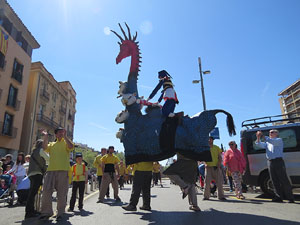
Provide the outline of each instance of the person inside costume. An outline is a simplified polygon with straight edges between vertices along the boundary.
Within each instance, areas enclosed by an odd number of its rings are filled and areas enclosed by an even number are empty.
[[[158,72],[159,83],[158,84],[152,92],[147,100],[148,101],[153,98],[161,87],[163,87],[162,94],[158,100],[159,104],[163,98],[165,102],[162,108],[162,114],[166,117],[173,117],[175,116],[174,112],[176,104],[180,103],[179,102],[177,98],[177,96],[173,86],[174,86],[171,80],[172,77],[168,73],[166,70],[163,70]]]

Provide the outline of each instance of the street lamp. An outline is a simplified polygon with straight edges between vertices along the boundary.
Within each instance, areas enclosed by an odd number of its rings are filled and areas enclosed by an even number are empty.
[[[204,92],[203,78],[202,74],[209,74],[211,73],[210,70],[204,71],[202,71],[201,63],[201,59],[202,58],[198,57],[199,68],[200,76],[200,80],[193,80],[192,82],[196,84],[197,83],[201,82],[201,90],[202,94],[203,106],[204,112],[206,109],[205,95]]]

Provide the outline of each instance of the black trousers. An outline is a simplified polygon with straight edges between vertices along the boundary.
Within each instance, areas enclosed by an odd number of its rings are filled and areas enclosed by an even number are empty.
[[[275,189],[275,193],[276,197],[281,197],[279,198],[284,199],[284,197],[289,200],[294,200],[294,197],[293,197],[291,185],[287,176],[285,164],[282,158],[277,158],[272,160],[268,160],[268,166],[270,177],[273,183]]]
[[[40,186],[42,185],[43,175],[38,174],[29,177],[30,181],[30,187],[25,210],[26,214],[34,213],[34,203],[35,197],[37,193]]]
[[[135,173],[133,179],[133,187],[129,204],[133,206],[136,206],[138,202],[140,195],[141,191],[142,192],[143,202],[143,206],[146,207],[150,207],[150,195],[151,185],[152,175],[152,171],[135,171]]]
[[[124,176],[123,175],[121,176],[120,177],[118,181],[120,188],[124,187]]]
[[[76,201],[76,197],[77,189],[79,189],[79,203],[78,208],[81,209],[83,208],[84,188],[85,190],[85,181],[73,181],[72,194],[70,202],[70,209],[73,210],[74,208],[75,203]]]
[[[101,184],[102,178],[102,176],[99,176],[97,177],[98,179],[99,193],[100,191]],[[109,186],[108,186],[106,194],[107,198],[110,194],[109,189]]]

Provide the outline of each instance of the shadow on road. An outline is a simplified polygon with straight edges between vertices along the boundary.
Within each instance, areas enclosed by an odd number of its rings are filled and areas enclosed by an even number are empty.
[[[242,225],[240,224],[246,225],[261,224],[284,225],[299,225],[299,223],[286,220],[277,219],[264,216],[246,214],[238,213],[228,213],[220,211],[213,209],[208,209],[210,210],[199,212],[183,212],[178,211],[170,212],[158,211],[152,210],[152,213],[148,213],[136,212],[135,215],[141,215],[140,219],[150,222],[147,224],[171,224],[184,225],[188,224],[207,225],[207,224],[214,225]]]

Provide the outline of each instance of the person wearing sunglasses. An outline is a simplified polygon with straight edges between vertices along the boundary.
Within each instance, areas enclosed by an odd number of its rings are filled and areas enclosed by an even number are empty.
[[[287,175],[286,170],[285,164],[283,158],[283,143],[282,139],[278,137],[278,130],[273,129],[269,131],[269,137],[265,136],[265,142],[260,141],[263,134],[261,131],[257,131],[256,135],[257,139],[256,144],[260,147],[266,149],[266,155],[268,167],[269,174],[274,187],[275,197],[271,200],[274,202],[283,202],[283,195],[289,200],[289,203],[294,203],[294,197],[292,191],[291,185]]]

